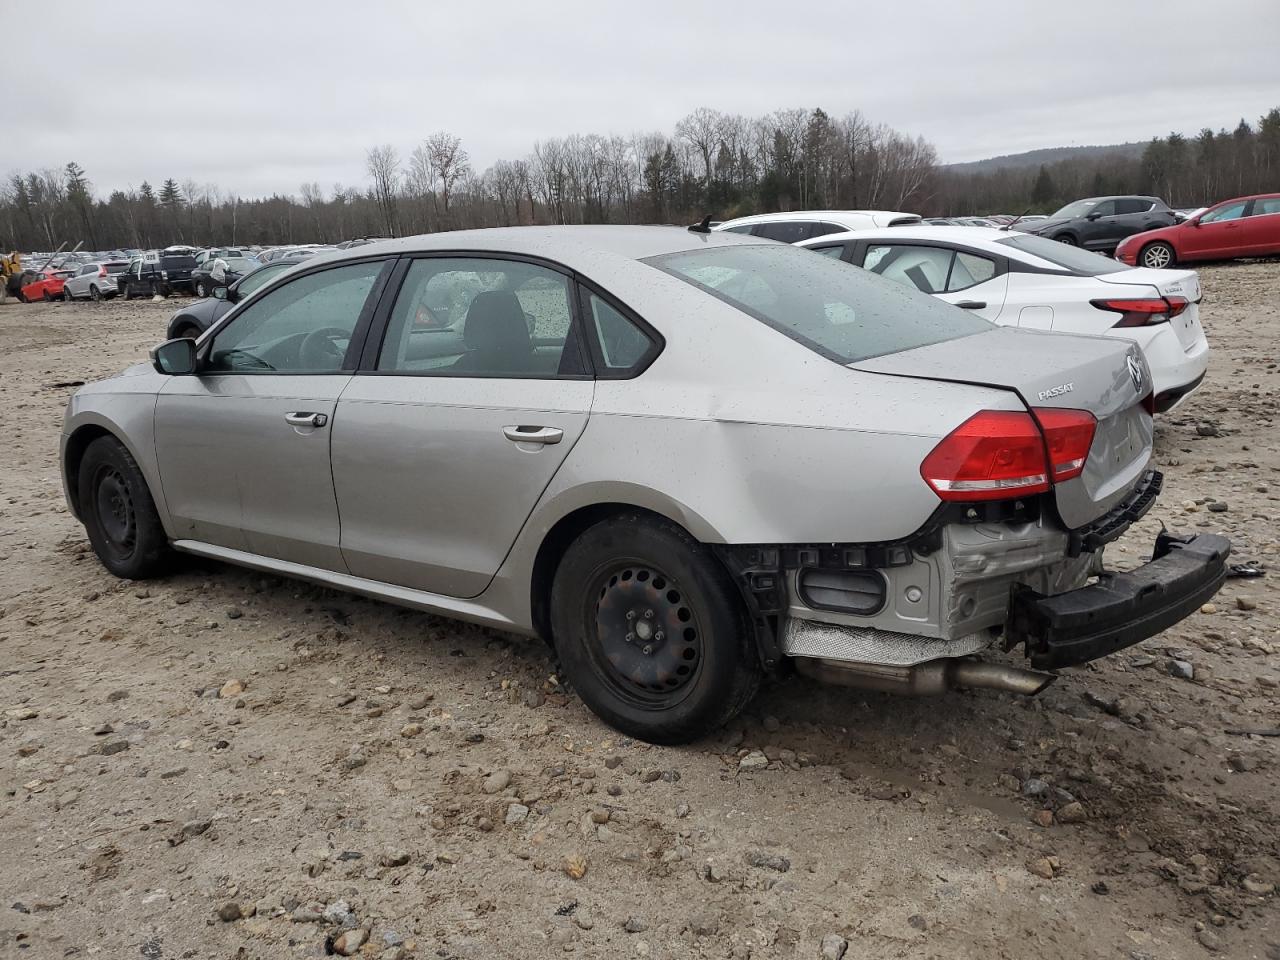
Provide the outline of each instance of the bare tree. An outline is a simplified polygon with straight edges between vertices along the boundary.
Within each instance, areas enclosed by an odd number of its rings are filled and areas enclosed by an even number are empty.
[[[397,152],[390,144],[378,147],[370,148],[366,155],[368,173],[374,181],[373,190],[374,198],[380,212],[383,226],[389,236],[399,236],[399,222],[396,201],[400,178],[400,162]]]
[[[424,142],[428,162],[439,183],[445,216],[448,217],[451,195],[456,184],[470,172],[469,154],[461,147],[461,139],[444,131],[439,131],[430,135]]]

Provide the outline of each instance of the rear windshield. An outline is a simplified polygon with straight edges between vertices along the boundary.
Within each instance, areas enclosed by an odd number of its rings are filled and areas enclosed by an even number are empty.
[[[1078,276],[1097,276],[1115,273],[1132,268],[1121,262],[1093,252],[1036,235],[1017,233],[1011,233],[997,242],[1036,256]]]
[[[161,264],[167,269],[193,268],[196,264],[196,260],[194,256],[184,255],[175,255],[165,254],[160,257]]]
[[[911,290],[900,284],[805,249],[775,244],[755,244],[705,248],[652,258],[647,263],[739,309],[828,358],[845,364],[992,330],[991,324],[943,301]]]

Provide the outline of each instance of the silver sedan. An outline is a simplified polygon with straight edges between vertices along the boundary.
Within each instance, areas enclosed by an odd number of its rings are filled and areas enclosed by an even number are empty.
[[[1086,662],[1148,637],[1192,612],[1221,586],[1229,545],[1221,536],[1160,536],[1150,563],[1131,573],[1101,575],[1103,549],[1155,502],[1161,478],[1152,468],[1152,379],[1139,351],[1129,342],[996,327],[953,306],[808,251],[741,235],[655,227],[556,227],[459,232],[381,242],[312,258],[239,303],[197,340],[168,340],[144,363],[76,392],[67,409],[60,456],[68,501],[103,564],[121,578],[163,576],[174,550],[264,570],[548,640],[565,677],[590,708],[618,729],[655,742],[685,742],[722,724],[746,704],[763,676],[792,670],[839,683],[921,694],[963,685],[1036,693],[1053,678],[1042,671]],[[1035,671],[975,657],[996,642],[1023,649]]]

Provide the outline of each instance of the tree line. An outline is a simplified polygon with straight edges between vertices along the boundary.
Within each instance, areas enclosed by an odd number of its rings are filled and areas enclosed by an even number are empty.
[[[632,223],[688,223],[710,214],[718,220],[758,212],[816,208],[905,210],[931,216],[1050,211],[1078,197],[1122,193],[1157,194],[1174,206],[1204,205],[1234,195],[1280,189],[1280,107],[1231,131],[1205,129],[1192,139],[1177,133],[1150,141],[1141,156],[1098,155],[1066,159],[1034,169],[1004,168],[990,172],[948,171],[928,141],[867,120],[859,111],[837,118],[820,109],[789,109],[754,118],[701,107],[679,121],[672,132],[619,135],[584,134],[538,141],[527,156],[476,170],[460,139],[445,131],[430,134],[405,156],[389,144],[365,151],[366,182],[356,185],[304,183],[296,194],[247,199],[214,185],[172,178],[98,196],[81,165],[12,174],[0,187],[0,249],[52,249],[65,239],[83,240],[86,250],[189,244],[332,242],[359,236],[397,236],[451,229],[527,224]]]

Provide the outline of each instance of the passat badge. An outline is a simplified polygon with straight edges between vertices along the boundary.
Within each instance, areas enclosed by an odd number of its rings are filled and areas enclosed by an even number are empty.
[[[1043,391],[1039,392],[1038,397],[1041,402],[1074,391],[1074,382],[1068,382]]]
[[[1135,356],[1131,354],[1126,359],[1127,368],[1134,385],[1136,392],[1142,393],[1143,373],[1141,364]]]

